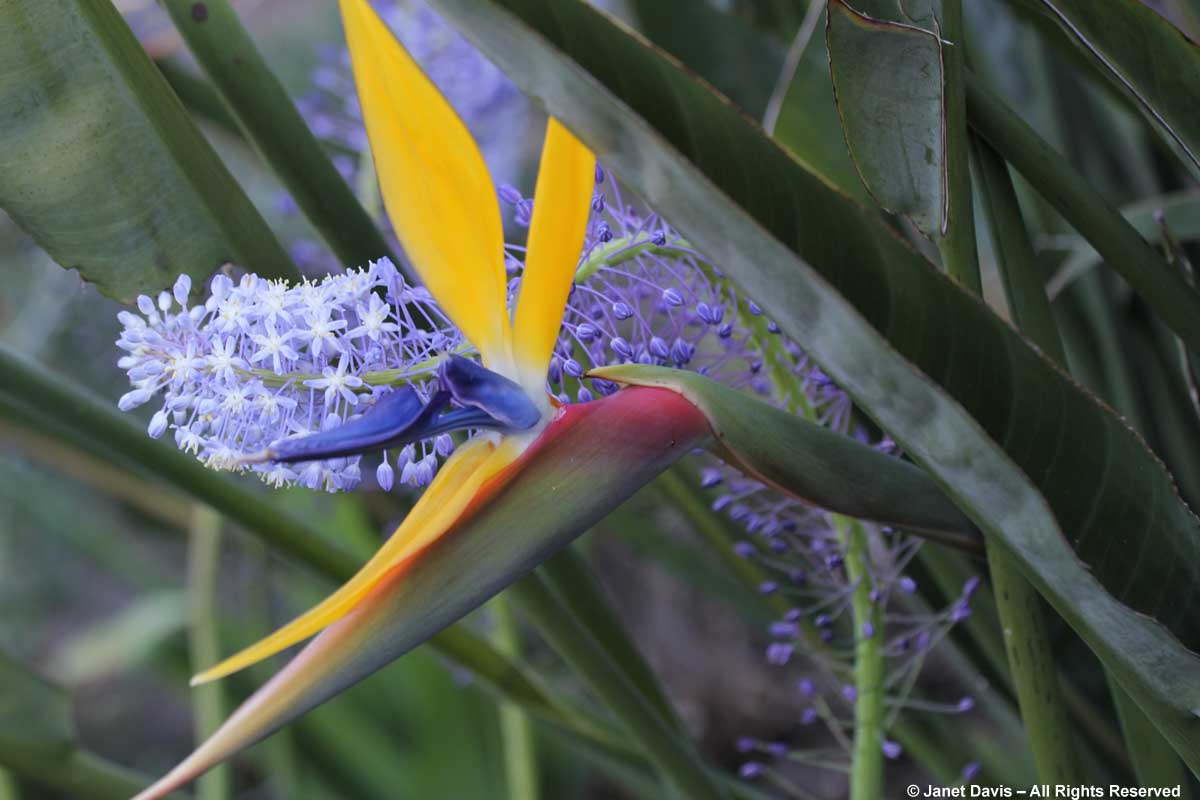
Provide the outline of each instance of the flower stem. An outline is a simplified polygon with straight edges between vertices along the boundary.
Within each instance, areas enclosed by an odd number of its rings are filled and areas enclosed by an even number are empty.
[[[853,587],[851,606],[855,633],[854,683],[856,688],[854,737],[850,780],[851,800],[873,800],[882,796],[883,779],[885,696],[885,667],[881,641],[882,625],[877,605],[871,601],[872,581],[866,531],[861,522],[835,515],[835,523],[842,532],[847,575]]]
[[[221,519],[218,513],[207,506],[198,503],[193,505],[189,528],[188,579],[189,617],[189,644],[192,669],[197,673],[221,660],[221,647],[219,639],[216,603],[221,531]],[[192,703],[196,741],[203,742],[218,728],[225,716],[224,688],[220,682],[192,688]],[[230,777],[228,765],[223,764],[208,771],[196,780],[198,800],[225,800],[230,797]]]
[[[1077,784],[1083,779],[1073,748],[1070,718],[1062,694],[1046,619],[1047,611],[1038,593],[1022,574],[1015,559],[1003,548],[988,540],[988,563],[1010,669],[1022,716],[1031,743],[1038,775],[1046,783]],[[1065,356],[1048,301],[1038,281],[1033,252],[1004,160],[983,140],[975,140],[974,151],[1001,270],[1015,319],[1034,336],[1035,344],[1065,364]]]
[[[520,707],[510,702],[501,701],[498,709],[504,758],[508,800],[538,800],[540,795],[538,774],[536,745],[530,719]],[[520,633],[508,600],[501,594],[490,603],[496,619],[494,639],[498,651],[515,660],[519,658],[521,650]]]

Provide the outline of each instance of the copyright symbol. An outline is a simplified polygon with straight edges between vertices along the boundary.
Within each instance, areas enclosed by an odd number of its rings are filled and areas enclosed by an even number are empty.
[[[911,784],[907,786],[906,792],[909,797],[917,797],[920,793],[920,788],[915,784]]]

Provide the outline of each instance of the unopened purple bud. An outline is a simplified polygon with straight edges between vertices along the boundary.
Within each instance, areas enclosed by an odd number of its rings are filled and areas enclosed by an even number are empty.
[[[678,307],[684,305],[684,298],[678,291],[672,288],[667,288],[662,293],[662,298],[664,302],[673,307]]]
[[[671,357],[678,366],[684,366],[691,360],[694,354],[694,347],[690,344],[677,337],[673,343],[671,349]]]
[[[757,747],[757,743],[755,739],[745,736],[737,737],[735,744],[735,748],[738,752],[743,754],[753,752]]]
[[[758,587],[760,594],[769,595],[775,593],[778,589],[778,584],[773,581],[763,581]]]
[[[666,233],[662,231],[657,231],[652,238],[653,245],[660,247],[665,245],[667,241]]]
[[[751,780],[758,778],[762,773],[764,769],[762,763],[750,761],[743,764],[739,769],[739,775],[742,779]]]
[[[763,312],[760,306],[758,306],[753,300],[748,300],[747,305],[749,313],[753,315],[761,315]]]
[[[666,341],[659,337],[654,335],[649,342],[649,351],[655,358],[662,359],[667,359],[670,355],[670,349]]]
[[[153,415],[148,427],[148,433],[151,438],[160,438],[166,430],[168,423],[168,415],[166,411],[160,410]]]
[[[793,655],[794,649],[793,644],[777,642],[769,645],[766,651],[766,659],[769,664],[776,666],[786,665]]]
[[[924,650],[929,647],[931,640],[931,634],[927,631],[921,631],[914,637],[913,642],[914,647],[918,650]]]
[[[776,622],[771,624],[769,629],[771,637],[780,638],[795,638],[799,633],[798,625],[792,622]]]
[[[718,329],[718,336],[723,339],[727,339],[731,337],[733,333],[733,325],[729,323],[723,323]]]
[[[869,603],[878,604],[883,597],[881,589],[876,588],[872,588],[868,594]]]
[[[844,562],[844,558],[841,554],[835,553],[826,557],[826,567],[831,570],[840,567]]]
[[[519,226],[528,227],[531,222],[533,210],[533,199],[521,199],[516,205],[515,221]]]
[[[600,193],[596,193],[593,197],[592,204],[593,211],[597,213],[602,213],[605,208],[605,199],[604,195]]]
[[[721,306],[711,306],[704,302],[697,303],[696,312],[700,320],[706,324],[713,325],[718,324],[722,321],[724,314],[724,308]]]
[[[969,696],[965,696],[956,704],[956,710],[960,713],[964,713],[971,710],[974,706],[975,702],[973,698]]]
[[[790,608],[785,614],[783,618],[786,621],[796,623],[804,616],[802,610],[798,608]]]
[[[577,393],[577,401],[580,403],[590,402],[595,399],[594,395],[587,387],[581,387]]]
[[[572,358],[566,360],[563,364],[562,369],[565,374],[573,378],[577,379],[582,377],[584,372],[582,365],[576,360]]]
[[[849,702],[855,702],[857,698],[857,688],[850,684],[844,684],[841,690],[841,694],[844,699]]]
[[[179,276],[173,287],[173,295],[177,303],[181,306],[186,306],[192,285],[191,278],[185,274]]]
[[[884,739],[881,744],[881,748],[884,756],[890,760],[894,760],[900,757],[903,751],[900,744],[892,740]]]
[[[952,606],[950,614],[950,620],[955,623],[962,622],[971,616],[971,609],[969,603],[963,601],[959,601]]]
[[[576,327],[576,336],[581,340],[586,342],[596,338],[599,334],[599,330],[594,326],[589,323],[582,323]]]
[[[766,744],[766,750],[772,755],[780,759],[788,754],[788,748],[783,742],[771,742]]]
[[[153,395],[153,391],[149,389],[137,389],[124,394],[118,401],[118,407],[122,412],[131,410],[146,403]]]
[[[515,187],[510,184],[502,184],[498,190],[499,198],[504,202],[510,205],[517,205],[523,198],[521,192]]]
[[[901,576],[898,582],[898,586],[903,593],[910,594],[915,592],[917,588],[916,582],[910,577],[905,575],[906,576]]]
[[[787,543],[781,539],[775,538],[777,539],[771,539],[769,546],[773,553],[782,554],[787,552],[789,548]]]
[[[767,325],[767,329],[768,333],[773,334],[780,334],[780,329],[778,324],[773,321],[769,321]]]
[[[598,163],[595,168],[595,184],[602,184],[605,179],[605,172],[601,166]]]
[[[712,511],[721,511],[733,501],[733,495],[721,495],[713,501],[710,507]]]
[[[805,726],[813,724],[818,718],[818,714],[815,708],[811,707],[807,707],[802,710],[800,717],[800,723]]]
[[[973,576],[964,583],[964,586],[962,592],[962,598],[964,601],[969,599],[979,587],[981,580],[978,576]]]
[[[981,770],[980,762],[974,761],[967,763],[963,768],[961,774],[962,780],[965,782],[973,781],[979,774]]]
[[[740,541],[734,544],[734,551],[737,556],[744,558],[751,558],[757,553],[756,549],[752,543],[745,541]]]
[[[157,316],[157,311],[151,298],[145,295],[140,295],[137,299],[137,305],[142,314],[152,319]]]
[[[393,468],[387,461],[382,461],[376,469],[376,480],[381,489],[386,492],[391,490],[394,485],[395,476]]]
[[[794,569],[789,572],[789,579],[796,584],[803,584],[807,582],[807,574],[802,570],[798,569]]]
[[[610,348],[620,357],[624,359],[631,359],[633,356],[633,350],[627,341],[622,337],[617,337],[610,339]]]
[[[830,626],[832,623],[832,619],[829,614],[822,613],[815,616],[814,623],[817,627],[824,628]]]
[[[614,239],[614,235],[610,227],[606,223],[602,223],[600,227],[599,238],[601,242],[608,243]]]
[[[614,317],[618,320],[623,321],[632,317],[634,312],[630,306],[624,302],[618,301],[612,305],[612,310]]]
[[[815,695],[815,686],[812,680],[808,678],[801,678],[796,682],[796,687],[801,696],[806,697],[811,697]]]
[[[721,472],[717,469],[713,468],[706,468],[701,471],[700,484],[702,488],[711,488],[720,484],[723,479]]]

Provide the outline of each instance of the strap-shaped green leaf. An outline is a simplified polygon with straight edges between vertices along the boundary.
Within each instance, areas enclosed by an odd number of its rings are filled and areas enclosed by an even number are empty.
[[[660,367],[632,364],[599,368],[588,374],[623,384],[661,387],[675,391],[700,408],[713,428],[718,454],[743,472],[826,510],[925,533],[936,539],[967,547],[983,546],[976,528],[923,471],[900,459],[892,457],[854,439],[774,407],[750,395],[732,389],[696,373]]]
[[[168,287],[183,272],[200,281],[225,262],[234,261],[268,278],[297,275],[285,251],[191,120],[111,3],[80,0],[2,0],[0,8],[0,206],[62,266],[76,269],[105,293],[122,300]]]
[[[1014,0],[1018,4],[1044,13],[1060,25],[1067,37],[1081,49],[1096,69],[1130,97],[1155,128],[1179,155],[1182,162],[1196,178],[1200,178],[1200,116],[1195,112],[1200,103],[1200,48],[1164,17],[1139,0],[1109,0],[1100,4],[1092,0]]]
[[[1028,577],[1091,646],[1195,769],[1200,766],[1200,614],[1195,613],[1200,581],[1200,531],[1159,461],[1124,423],[1029,346],[1009,325],[962,291],[868,212],[805,170],[718,96],[583,3],[560,0],[434,0],[433,4],[530,93],[536,96],[748,293],[941,485],[982,530],[1016,555]]]

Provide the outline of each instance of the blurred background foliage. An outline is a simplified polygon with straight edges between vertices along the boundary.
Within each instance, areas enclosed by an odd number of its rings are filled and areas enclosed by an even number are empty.
[[[0,421],[0,652],[60,686],[74,739],[114,782],[109,796],[121,796],[131,773],[159,775],[191,747],[203,707],[186,687],[199,626],[193,608],[198,543],[207,529],[216,569],[214,637],[221,654],[247,644],[323,595],[330,580],[278,556],[231,524],[206,525],[192,502],[171,489],[85,451],[71,450],[8,413]],[[611,601],[711,762],[734,771],[742,761],[738,737],[784,742],[797,754],[819,746],[819,736],[803,726],[791,679],[799,667],[768,664],[766,623],[777,614],[749,576],[731,573],[716,551],[737,535],[722,518],[710,514],[689,467],[677,467],[579,541]],[[199,785],[203,798],[503,798],[512,788],[503,740],[513,710],[470,675],[423,647],[234,761],[229,771]],[[1059,29],[994,0],[964,3],[973,67],[1155,242],[1200,238],[1200,198],[1124,98],[1054,42]],[[847,152],[832,95],[821,4],[777,0],[617,0],[605,6],[740,104],[830,182],[867,199]],[[1172,470],[1188,503],[1200,503],[1200,428],[1177,369],[1177,343],[1120,278],[1099,269],[1090,246],[1018,180],[1042,272],[1054,291],[1054,309],[1075,374],[1147,437]],[[11,224],[0,224],[0,342],[113,402],[126,388],[115,363],[119,305],[53,262]],[[929,775],[952,778],[967,762],[983,762],[986,780],[1016,783],[1032,774],[1009,687],[985,653],[989,638],[960,628],[922,677],[946,697],[971,693],[983,699],[971,715],[922,719],[911,728],[904,755],[888,775],[892,787]],[[284,198],[287,192],[214,100],[165,13],[146,0],[116,2],[270,227],[318,274],[331,257],[308,250],[320,237]],[[322,0],[242,0],[236,8],[291,97],[310,96],[326,50],[341,46],[336,7]],[[1101,672],[1087,649],[1061,622],[1052,622],[1057,660],[1079,694],[1073,707],[1086,724],[1088,763],[1107,778],[1128,781],[1131,771]],[[290,488],[284,501],[337,544],[367,554],[404,513],[409,497],[366,490],[337,496]],[[541,797],[646,796],[645,777],[631,779],[541,724],[533,726]],[[533,632],[493,603],[465,623],[491,640],[515,635],[524,661],[563,694],[587,702],[571,673]],[[499,135],[477,131],[498,181],[530,188],[539,111],[524,104]],[[813,796],[835,796],[844,778],[796,759],[779,770]],[[76,796],[33,776],[0,773],[0,800]],[[228,710],[282,662],[227,681],[213,702]],[[1199,34],[1200,2],[1160,0],[1149,3],[1192,35]],[[994,253],[981,237],[985,296],[1002,297]],[[994,625],[985,604],[974,617]],[[683,491],[684,502],[661,502]]]

